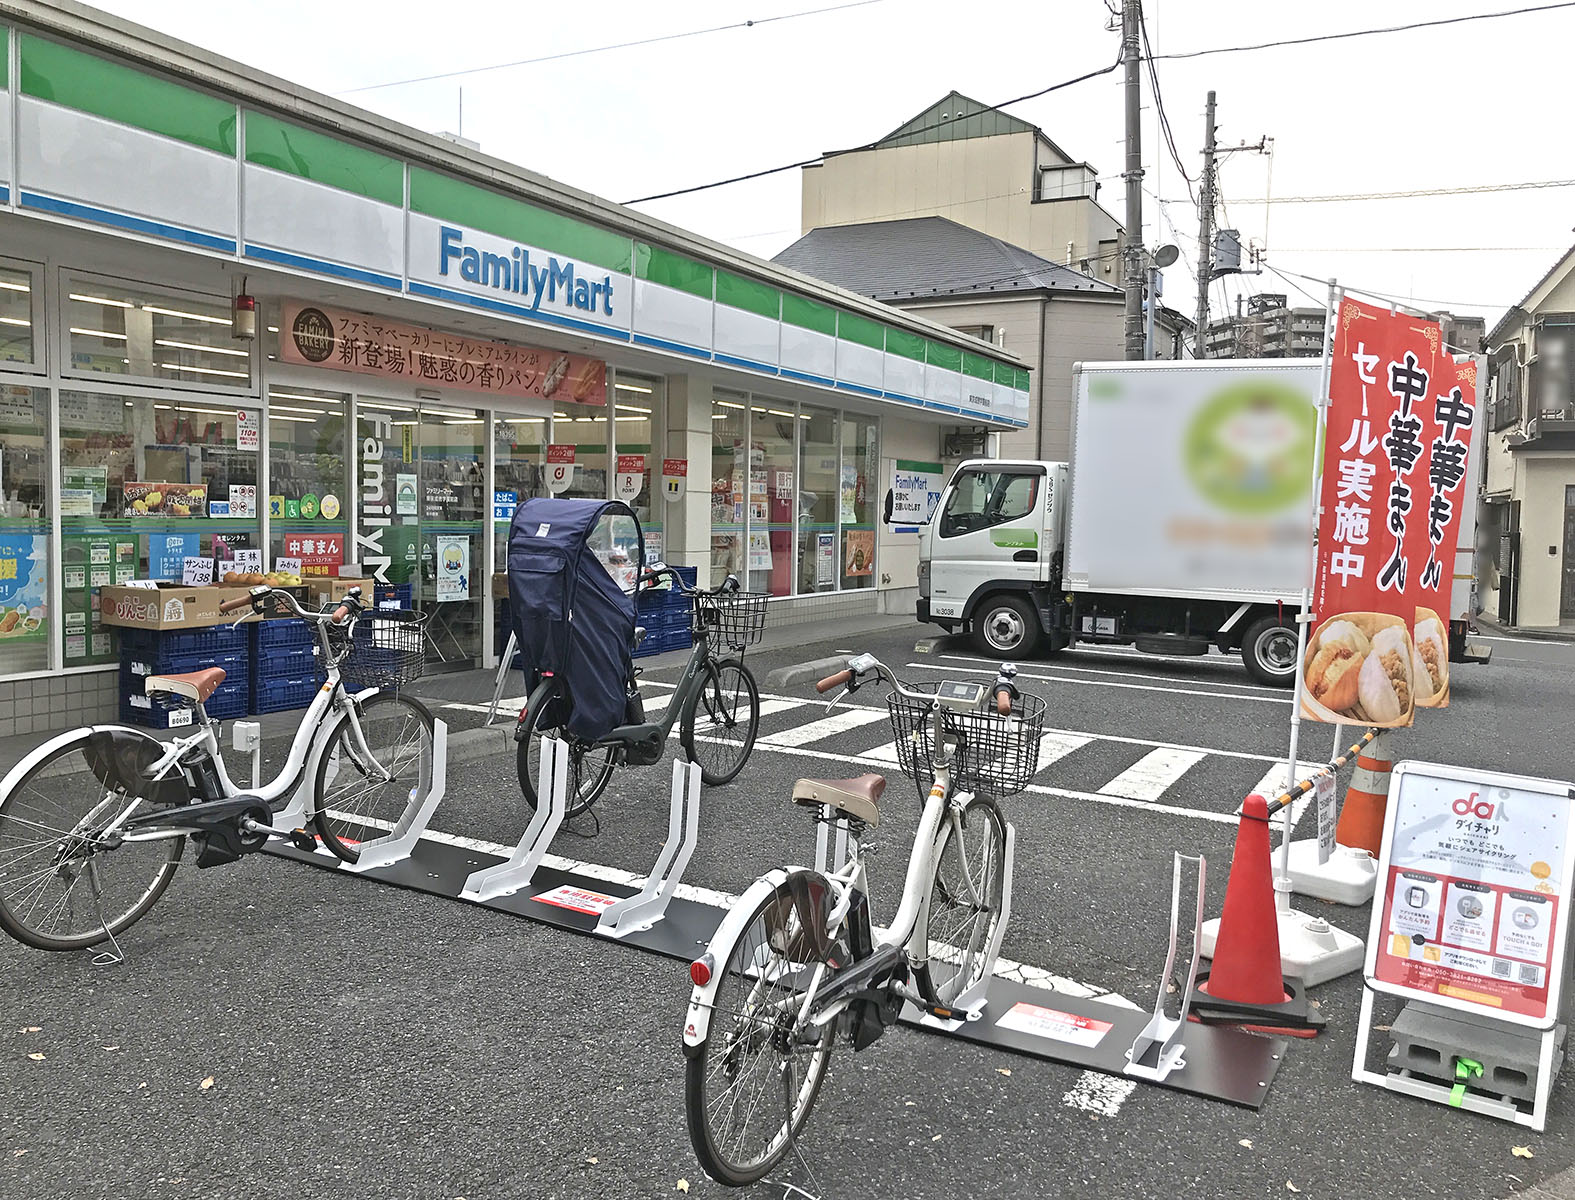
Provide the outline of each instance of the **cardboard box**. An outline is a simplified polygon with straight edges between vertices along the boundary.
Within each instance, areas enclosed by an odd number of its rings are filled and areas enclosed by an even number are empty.
[[[249,588],[228,586],[184,586],[173,583],[162,583],[156,588],[105,586],[100,589],[100,619],[103,625],[154,630],[200,628],[232,623],[241,617],[241,613],[221,613],[218,606],[226,601],[247,595]],[[248,614],[246,620],[261,620],[255,614]]]
[[[309,577],[303,582],[308,599],[302,601],[303,607],[320,608],[327,604],[341,600],[353,588],[360,588],[362,602],[371,605],[380,588],[383,592],[396,585],[378,583],[375,579],[347,577]]]

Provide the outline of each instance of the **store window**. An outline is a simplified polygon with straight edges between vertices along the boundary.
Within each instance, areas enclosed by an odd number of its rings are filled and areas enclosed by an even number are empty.
[[[619,372],[616,379],[614,410],[614,446],[619,465],[628,464],[631,456],[639,456],[642,479],[639,493],[630,503],[638,516],[645,539],[647,560],[655,561],[664,559],[664,521],[666,504],[661,495],[661,466],[663,450],[660,440],[663,416],[664,383],[661,379],[629,375]]]
[[[0,674],[42,670],[49,666],[50,613],[48,607],[48,584],[50,565],[50,515],[47,510],[46,476],[49,391],[39,388],[0,385],[0,507]]]
[[[780,596],[793,595],[796,557],[793,544],[794,510],[798,497],[797,478],[796,427],[800,422],[793,406],[754,397],[751,406],[751,455],[749,521],[749,590]]]
[[[574,472],[568,487],[561,495],[570,498],[606,499],[610,496],[608,453],[609,423],[605,411],[587,409],[579,405],[567,405],[568,412],[561,408],[554,413],[553,444],[573,447]]]
[[[878,422],[871,418],[848,414],[841,422],[842,442],[839,495],[839,521],[841,533],[841,574],[843,589],[872,588],[875,579],[877,474],[878,470]]]
[[[68,355],[63,374],[109,375],[202,387],[206,390],[250,390],[252,379],[250,343],[232,339],[228,303],[224,298],[155,290],[114,280],[72,274],[65,276],[64,318]]]
[[[282,558],[300,560],[302,575],[334,575],[345,560],[349,521],[346,425],[348,397],[344,394],[287,386],[269,389],[269,477],[268,494],[271,564]]]
[[[515,507],[528,498],[546,495],[542,467],[548,435],[548,418],[517,415],[497,415],[492,424],[494,448],[493,525],[495,563],[498,574],[506,571],[508,534]]]
[[[15,364],[35,364],[41,360],[41,340],[34,337],[36,323],[37,273],[22,264],[0,259],[0,363]]]
[[[713,399],[712,426],[712,450],[710,470],[711,510],[711,588],[719,587],[729,574],[737,574],[743,580],[746,525],[746,498],[749,476],[748,405],[744,396],[718,392]]]
[[[219,407],[206,397],[188,401],[178,396],[63,390],[59,400],[61,487],[64,663],[67,667],[114,661],[116,646],[98,621],[98,588],[134,579],[180,580],[186,558],[212,558],[222,567],[239,550],[261,550],[259,492],[260,408],[234,405]]]
[[[800,593],[832,591],[838,588],[839,568],[838,522],[841,480],[839,470],[839,416],[833,411],[806,406],[801,410],[807,419],[800,422],[799,489],[799,589]]]

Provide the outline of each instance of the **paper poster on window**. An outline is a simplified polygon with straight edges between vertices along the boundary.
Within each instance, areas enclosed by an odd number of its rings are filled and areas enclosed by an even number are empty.
[[[299,560],[301,575],[331,576],[338,573],[338,568],[343,564],[343,534],[325,532],[320,535],[292,533],[286,534],[283,539],[283,552],[285,557]]]
[[[818,533],[816,537],[816,588],[834,586],[836,581],[836,536],[831,533]]]
[[[418,476],[414,473],[396,473],[396,515],[405,516],[413,516],[417,514],[418,494]]]
[[[644,549],[644,561],[647,566],[663,561],[664,545],[663,531],[659,529],[643,529]]]
[[[86,490],[90,495],[93,504],[101,506],[107,502],[107,487],[108,467],[102,465],[90,466],[65,466],[62,470],[62,488],[71,491]]]
[[[180,579],[185,559],[200,554],[200,535],[196,533],[184,534],[157,533],[148,535],[149,547],[149,578],[167,580]]]
[[[842,464],[840,490],[840,521],[845,524],[857,522],[858,473],[856,464],[851,462]]]
[[[230,485],[229,490],[229,515],[234,517],[251,518],[257,516],[257,489],[255,485]]]
[[[94,516],[97,510],[92,491],[88,489],[78,489],[62,488],[60,495],[60,511],[63,516]]]
[[[0,640],[44,637],[47,632],[47,570],[49,537],[21,533],[0,533]]]
[[[257,451],[260,447],[260,410],[240,409],[236,413],[237,425],[237,449],[245,451]]]
[[[470,554],[470,538],[465,535],[438,535],[436,539],[436,574],[435,597],[438,602],[445,602],[465,600],[469,598]]]
[[[31,387],[13,386],[0,387],[0,422],[9,425],[32,425],[35,420],[33,393]]]
[[[752,571],[769,570],[772,566],[769,532],[752,530],[749,534],[748,549],[748,569]]]
[[[154,482],[126,482],[123,486],[127,514],[134,518],[159,517],[189,518],[206,516],[207,510],[207,485]]]
[[[874,554],[874,530],[844,530],[845,556],[844,575],[848,577],[870,576],[872,574]]]
[[[1396,767],[1390,799],[1394,807],[1385,847],[1383,893],[1375,904],[1367,957],[1367,977],[1382,989],[1476,1009],[1508,1021],[1545,1026],[1556,1020],[1568,895],[1575,863],[1572,859],[1575,807],[1568,784],[1408,761]]]
[[[493,514],[494,520],[508,521],[512,519],[519,502],[518,491],[494,489]]]
[[[894,463],[892,479],[892,507],[889,525],[899,527],[916,527],[930,521],[944,486],[945,476],[940,463],[933,463],[898,460]]]

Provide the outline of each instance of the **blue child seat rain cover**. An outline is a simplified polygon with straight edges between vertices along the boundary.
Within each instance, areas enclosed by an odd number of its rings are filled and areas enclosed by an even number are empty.
[[[551,672],[565,682],[566,709],[549,716],[548,728],[560,723],[581,739],[596,740],[624,722],[626,685],[632,669],[631,647],[636,621],[635,599],[613,577],[590,543],[604,518],[627,517],[634,529],[631,567],[638,572],[643,543],[637,515],[623,502],[579,499],[529,498],[517,506],[509,535],[508,566],[510,599],[528,695],[534,691],[544,672]]]

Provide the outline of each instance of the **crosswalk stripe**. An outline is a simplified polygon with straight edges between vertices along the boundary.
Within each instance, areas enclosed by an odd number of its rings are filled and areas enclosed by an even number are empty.
[[[885,721],[888,714],[884,708],[858,707],[843,710],[821,719],[764,737],[762,741],[779,746],[799,747],[879,721]]]
[[[1156,800],[1189,770],[1207,756],[1202,752],[1161,749],[1152,750],[1140,760],[1098,789],[1101,794],[1113,795],[1140,800]]]
[[[1292,781],[1288,781],[1286,763],[1282,761],[1271,766],[1246,794],[1259,794],[1272,801],[1285,792]],[[1321,769],[1325,764],[1302,761],[1299,765],[1298,780],[1307,778],[1314,772]]]
[[[1042,735],[1038,769],[1042,771],[1062,758],[1094,740],[1093,736],[1089,736],[1059,732],[1049,732]]]

